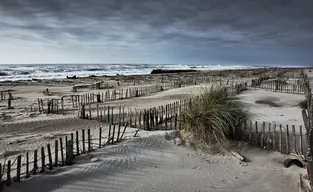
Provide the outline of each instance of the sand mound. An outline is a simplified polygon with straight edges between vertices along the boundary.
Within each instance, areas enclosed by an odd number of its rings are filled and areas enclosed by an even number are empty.
[[[281,162],[285,157],[277,153],[272,153],[258,149],[248,148],[242,152],[252,161],[248,164],[240,164],[237,159],[229,155],[214,155],[200,154],[188,148],[180,146],[174,145],[170,138],[176,138],[174,133],[170,133],[166,136],[168,132],[162,131],[150,133],[141,131],[138,137],[126,141],[118,145],[110,146],[84,156],[78,157],[74,166],[62,168],[48,174],[38,177],[16,184],[11,187],[3,190],[7,192],[26,192],[37,191],[40,184],[40,192],[88,191],[99,192],[107,191],[114,192],[129,192],[134,191],[138,192],[155,191],[211,191],[217,192],[221,191],[248,192],[252,191],[259,192],[287,192],[296,190],[298,173],[306,170],[294,167],[288,169],[284,168]]]

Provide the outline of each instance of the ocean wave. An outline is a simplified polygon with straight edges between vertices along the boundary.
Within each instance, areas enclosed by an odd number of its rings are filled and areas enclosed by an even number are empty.
[[[53,65],[0,65],[0,81],[28,80],[31,80],[32,78],[45,79],[57,79],[64,78],[67,76],[71,76],[75,75],[79,77],[87,77],[91,75],[102,76],[102,75],[113,76],[118,74],[121,75],[133,75],[150,74],[153,69],[187,69],[210,70],[237,69],[250,68],[255,66],[237,65],[217,65],[181,64],[160,64],[156,65],[146,64],[83,64],[85,65],[77,64],[55,64]]]

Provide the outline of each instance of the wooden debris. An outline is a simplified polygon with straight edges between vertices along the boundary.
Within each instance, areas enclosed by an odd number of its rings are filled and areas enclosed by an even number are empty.
[[[241,161],[244,161],[244,157],[237,153],[238,152],[231,151],[232,155],[234,156]]]

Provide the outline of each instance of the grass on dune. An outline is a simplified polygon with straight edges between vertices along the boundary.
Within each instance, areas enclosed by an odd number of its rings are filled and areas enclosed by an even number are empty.
[[[302,100],[298,102],[298,106],[302,109],[308,109],[307,100],[305,99],[306,100]]]
[[[213,87],[209,88],[204,88],[199,96],[195,99],[192,102],[187,108],[184,114],[185,117],[183,123],[183,131],[192,135],[195,140],[200,143],[209,145],[222,144],[226,144],[229,140],[240,139],[245,133],[243,126],[244,122],[250,120],[252,116],[248,108],[241,102],[228,95],[227,89],[224,87]]]

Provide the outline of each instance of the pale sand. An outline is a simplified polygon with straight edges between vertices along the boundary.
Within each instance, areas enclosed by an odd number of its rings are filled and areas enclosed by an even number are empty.
[[[248,166],[241,166],[238,161],[228,156],[200,156],[190,149],[174,145],[164,139],[163,132],[148,133],[141,131],[141,138],[131,139],[118,145],[106,147],[90,155],[78,158],[77,163],[70,167],[62,168],[52,173],[31,179],[6,189],[8,191],[56,191],[184,191],[295,191],[300,172],[306,172],[295,167],[285,169],[279,161],[283,161],[284,157],[278,153],[273,153],[249,147],[242,153],[252,159]],[[2,106],[0,111],[9,117],[0,120],[0,153],[7,151],[12,151],[18,154],[27,150],[33,150],[46,144],[58,137],[77,130],[90,128],[96,130],[102,124],[95,121],[82,120],[77,118],[77,112],[73,111],[66,115],[47,115],[22,111],[24,107],[36,103],[38,97],[50,98],[72,94],[68,85],[54,85],[48,88],[56,95],[52,96],[44,96],[41,92],[48,86],[27,86],[13,87],[17,91],[12,95],[23,98],[13,101],[14,110],[8,110]],[[304,96],[266,92],[258,90],[244,92],[239,96],[242,101],[251,104],[252,111],[257,113],[258,120],[288,124],[303,124],[300,110],[293,105]],[[104,103],[104,105],[112,105],[143,109],[171,103],[198,94],[202,86],[190,86],[166,91],[143,97],[135,98]],[[256,97],[263,96],[279,97],[282,107],[276,108],[254,103]],[[88,158],[95,155],[100,160],[92,164]],[[86,89],[79,92],[80,94],[96,91]],[[7,105],[5,101],[1,101],[0,105]],[[205,161],[208,159],[214,162]]]
[[[291,94],[281,93],[272,92],[263,90],[249,90],[241,93],[238,98],[245,103],[250,107],[251,111],[255,116],[255,120],[260,121],[268,122],[285,125],[296,125],[297,128],[300,125],[304,125],[302,116],[301,109],[297,106],[298,102],[305,99],[304,95]],[[280,107],[272,107],[266,104],[259,104],[254,102],[258,100],[269,100],[273,102]]]
[[[196,152],[186,147],[174,145],[172,140],[166,140],[164,136],[166,132],[147,132],[141,131],[138,138],[130,139],[120,144],[103,148],[95,152],[77,158],[76,162],[73,166],[61,168],[51,172],[11,186],[3,191],[8,192],[31,192],[35,191],[46,192],[102,192],[106,191],[111,192],[132,192],[162,191],[180,192],[209,191],[216,192],[220,191],[245,192],[290,192],[297,191],[297,184],[300,173],[304,174],[306,170],[296,167],[284,168],[282,162],[286,158],[277,152],[269,152],[251,147],[243,148],[241,154],[245,155],[250,161],[246,164],[240,164],[238,160],[229,154],[221,155],[209,155]],[[92,158],[97,159],[94,163]]]
[[[30,118],[24,115],[22,119],[16,119],[12,122],[4,122],[0,123],[0,155],[6,151],[13,151],[12,154],[16,155],[31,149],[32,150],[46,144],[59,136],[66,135],[77,130],[92,128],[101,126],[100,122],[78,119],[76,110],[67,115],[54,115],[38,114]],[[303,125],[303,122],[300,109],[295,106],[298,101],[304,98],[305,96],[280,93],[276,93],[259,90],[250,90],[242,93],[238,96],[242,101],[250,105],[252,112],[256,115],[255,120],[269,122],[286,125]],[[156,93],[151,95],[140,97],[102,103],[98,106],[120,106],[128,108],[147,109],[147,108],[156,107],[197,95],[201,90],[202,88],[210,86],[212,84],[205,84],[201,85],[198,85],[174,89]],[[255,104],[255,100],[271,97],[278,100],[276,102],[284,106],[281,107],[271,107],[267,105],[259,104]],[[93,116],[96,115],[95,105],[93,105]],[[118,113],[118,108],[113,112]]]

